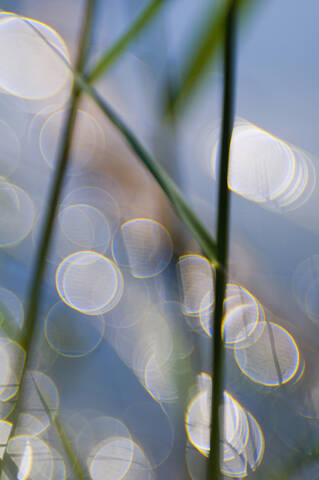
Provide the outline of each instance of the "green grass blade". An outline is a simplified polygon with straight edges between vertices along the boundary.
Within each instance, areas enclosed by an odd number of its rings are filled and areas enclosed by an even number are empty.
[[[207,479],[219,480],[222,476],[220,467],[222,451],[221,444],[223,437],[223,424],[222,411],[224,388],[224,349],[222,335],[222,325],[227,275],[229,232],[230,192],[228,186],[229,155],[233,124],[234,85],[235,35],[235,19],[237,12],[237,1],[233,0],[230,6],[225,25],[224,35],[225,39],[224,46],[224,82],[223,105],[223,115],[221,137],[221,147],[219,173],[218,209],[217,230],[217,253],[218,265],[216,271],[215,309],[214,314],[212,356],[212,401],[211,416],[210,449],[207,473]]]
[[[52,415],[51,411],[48,406],[32,374],[32,380],[41,402],[46,413],[56,431],[65,451],[68,461],[75,475],[78,480],[86,480],[90,477],[85,466],[82,463],[71,441],[58,417],[58,414]]]
[[[223,35],[225,23],[229,13],[232,4],[232,0],[226,0],[221,2],[219,8],[212,6],[210,12],[206,15],[200,30],[201,34],[195,43],[193,50],[188,56],[187,63],[182,74],[181,80],[175,91],[175,95],[173,100],[166,108],[167,111],[177,109],[185,105],[204,76],[216,53],[223,40]],[[249,10],[249,4],[251,4],[256,0],[237,0],[237,7],[241,7],[247,13]]]
[[[86,77],[88,83],[93,83],[105,73],[116,61],[127,48],[130,44],[151,22],[155,17],[166,0],[152,0],[147,5],[140,15],[123,35],[103,54],[95,66]]]
[[[41,285],[45,267],[46,258],[49,248],[60,193],[68,162],[69,153],[71,146],[72,134],[75,123],[77,107],[81,91],[76,83],[73,88],[71,103],[62,138],[60,152],[53,182],[49,197],[47,210],[35,262],[29,289],[29,293],[27,297],[29,302],[27,306],[25,323],[21,337],[20,344],[24,349],[26,354],[26,359],[22,373],[21,382],[23,382],[23,378],[27,368],[33,341],[39,302]],[[84,20],[80,37],[78,58],[76,64],[76,69],[82,73],[84,69],[90,36],[91,26],[95,5],[95,0],[87,0],[86,7],[83,16]],[[17,395],[16,406],[13,416],[13,426],[10,437],[14,436],[16,427],[20,404],[23,399],[20,389]],[[27,20],[28,25],[32,26]]]
[[[85,79],[78,71],[72,68],[58,50],[46,40],[44,36],[31,24],[29,24],[32,29],[36,31],[41,38],[50,46],[73,73],[75,81],[79,88],[86,92],[98,106],[111,122],[121,133],[128,144],[140,160],[157,181],[166,194],[179,217],[188,228],[198,242],[205,256],[215,265],[217,261],[217,253],[216,244],[211,235],[196,215],[188,204],[179,188],[158,161],[144,148],[135,135],[120,117]]]
[[[201,247],[203,252],[212,263],[216,263],[217,253],[216,246],[214,241],[204,226],[195,214],[184,198],[182,193],[169,175],[156,159],[145,149],[131,130],[125,124],[106,102],[99,96],[97,92],[92,90],[91,95],[101,109],[122,134],[131,148],[156,180],[166,194],[179,217],[192,233]]]
[[[90,96],[103,112],[122,134],[131,148],[157,181],[170,200],[178,215],[187,226],[197,240],[203,251],[203,252],[212,263],[216,264],[217,253],[215,242],[209,233],[183,197],[183,195],[173,180],[155,158],[150,154],[145,149],[131,130],[122,120],[119,116],[86,80],[83,75],[69,65],[60,52],[51,44],[47,40],[36,27],[26,21],[26,22],[60,58],[72,72],[77,85]]]
[[[59,198],[68,162],[69,153],[71,148],[73,130],[75,125],[76,115],[81,89],[75,84],[73,89],[70,108],[66,120],[62,136],[59,155],[52,186],[48,201],[48,206],[42,231],[37,254],[35,262],[35,266],[30,284],[29,295],[30,299],[26,315],[26,319],[24,333],[22,337],[21,345],[27,352],[32,337],[37,313],[39,295],[45,266],[46,258],[49,248]],[[79,44],[79,52],[76,64],[76,70],[80,72],[84,70],[89,41],[92,20],[95,4],[95,0],[87,0],[87,7],[84,14],[84,23]],[[29,22],[25,22],[29,25],[32,26]]]

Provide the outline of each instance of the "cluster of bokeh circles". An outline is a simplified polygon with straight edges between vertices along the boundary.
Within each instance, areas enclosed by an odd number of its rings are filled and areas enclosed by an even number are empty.
[[[226,475],[232,477],[245,477],[249,469],[254,472],[262,460],[265,447],[263,433],[258,423],[251,413],[244,409],[237,400],[226,391],[224,392],[223,405],[224,425],[222,439],[222,472]],[[199,478],[198,474],[201,470],[200,464],[202,459],[198,452],[203,456],[208,456],[210,448],[210,420],[212,381],[210,376],[202,372],[198,377],[191,400],[188,406],[186,414],[186,426],[188,441],[186,453],[186,458],[191,478]]]
[[[66,413],[60,410],[60,397],[57,386],[47,373],[38,369],[30,370],[22,377],[25,354],[19,343],[6,334],[20,332],[24,322],[24,308],[16,293],[5,287],[0,286],[0,364],[0,459],[9,454],[18,468],[18,480],[67,479],[70,475],[70,465],[66,462],[59,441],[51,431],[54,417],[61,415],[76,449],[81,455],[92,480],[149,480],[155,478],[157,469],[172,453],[174,441],[174,425],[166,411],[170,404],[182,404],[179,378],[194,378],[191,359],[199,338],[211,341],[213,330],[215,270],[206,258],[192,251],[176,259],[172,237],[161,218],[146,218],[137,214],[126,217],[120,191],[93,181],[86,183],[95,160],[105,151],[106,142],[103,128],[90,112],[79,108],[67,174],[68,182],[59,203],[51,247],[47,260],[46,286],[49,291],[50,303],[43,317],[43,334],[46,344],[57,358],[79,359],[110,345],[149,395],[148,405],[132,406],[121,420],[98,411]],[[70,56],[65,42],[52,28],[35,20],[22,18],[10,13],[0,13],[0,20],[0,103],[5,114],[0,120],[0,244],[5,253],[20,261],[25,252],[36,250],[42,229],[45,209],[44,190],[49,186],[59,153],[59,141],[63,127],[72,84],[70,72],[53,49],[70,62]],[[302,205],[310,198],[316,183],[315,167],[308,155],[247,122],[238,122],[233,135],[229,182],[230,189],[248,200],[262,204],[273,210],[292,210]],[[254,385],[270,389],[301,377],[304,369],[297,343],[290,332],[275,320],[254,294],[238,283],[228,282],[224,304],[223,337],[226,348],[232,352],[234,368]],[[225,476],[243,478],[261,465],[266,443],[258,419],[226,390],[223,403],[224,423],[222,445],[222,471]],[[200,480],[210,448],[209,437],[212,378],[202,371],[190,389],[184,421],[186,436],[186,464],[190,478]],[[319,322],[318,293],[319,256],[313,256],[299,264],[293,279],[293,287],[300,306],[314,322]],[[15,421],[11,421],[15,397],[22,381],[24,403]],[[161,442],[154,443],[154,431],[144,423],[151,425],[155,418],[161,427]],[[218,142],[211,152],[213,176],[217,176]],[[26,180],[23,164],[31,152],[30,166],[36,173]],[[178,286],[168,284],[176,272]],[[50,47],[41,36],[55,48]]]
[[[277,212],[282,212],[294,210],[300,207],[308,201],[312,194],[316,185],[316,169],[310,155],[298,148],[279,139],[246,120],[237,119],[232,136],[228,184],[230,189],[245,198]],[[216,132],[212,134],[214,144],[211,157],[213,177],[218,178],[218,164],[219,142],[216,138]]]

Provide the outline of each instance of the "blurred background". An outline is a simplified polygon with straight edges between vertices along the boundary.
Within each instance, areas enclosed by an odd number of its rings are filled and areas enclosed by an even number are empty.
[[[91,99],[83,94],[78,112],[72,146],[47,263],[29,368],[24,378],[24,399],[12,439],[12,415],[24,354],[19,344],[3,332],[0,341],[1,370],[0,375],[0,458],[7,449],[18,469],[17,479],[77,479],[51,418],[39,397],[39,389],[53,417],[57,414],[92,480],[204,479],[209,446],[212,324],[215,272],[157,184]],[[229,269],[223,328],[225,347],[224,439],[222,450],[222,468],[225,478],[288,478],[319,479],[318,451],[319,387],[318,359],[319,333],[318,163],[319,145],[317,122],[319,71],[317,63],[317,1],[270,0],[254,3],[240,19],[237,36],[235,128],[233,133],[230,162],[231,215]],[[27,18],[64,57],[74,65],[85,2],[77,0],[13,0],[0,2],[0,185],[0,328],[10,318],[16,329],[22,328],[29,286],[72,87],[71,73],[43,40],[17,14]],[[149,25],[96,83],[97,89],[171,175],[200,219],[215,239],[219,142],[223,83],[222,65],[219,52],[190,100],[172,118],[165,115],[165,105],[181,76],[212,7],[221,7],[222,1],[168,0]],[[149,2],[138,0],[98,1],[94,21],[87,68],[88,72],[106,50],[120,38]]]

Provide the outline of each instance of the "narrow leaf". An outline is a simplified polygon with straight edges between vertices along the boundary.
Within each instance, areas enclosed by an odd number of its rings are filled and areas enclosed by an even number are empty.
[[[102,76],[127,48],[130,44],[151,22],[155,17],[166,0],[152,0],[147,5],[140,15],[123,35],[103,54],[95,66],[86,77],[88,83],[92,83]]]
[[[118,115],[99,95],[94,89],[88,88],[85,84],[81,84],[109,119],[119,130],[131,148],[156,180],[166,194],[179,217],[188,228],[196,239],[201,247],[203,252],[212,263],[216,263],[216,256],[217,252],[215,243],[209,233],[183,197],[183,194],[173,180],[159,163],[142,145],[134,134]]]
[[[72,134],[75,123],[78,102],[81,92],[77,84],[73,87],[71,103],[62,137],[60,152],[53,182],[49,197],[47,210],[35,261],[34,268],[31,279],[25,323],[21,337],[20,343],[26,353],[26,359],[23,368],[21,378],[22,384],[27,367],[33,345],[35,329],[43,275],[44,273],[47,253],[49,249],[60,192],[62,188],[64,176],[66,171],[72,139]],[[95,6],[95,0],[87,0],[83,16],[83,23],[79,43],[79,50],[76,65],[76,69],[81,72],[84,70],[89,43],[92,22]],[[19,389],[16,399],[16,407],[12,418],[13,426],[10,437],[15,435],[16,426],[21,403],[24,400]],[[39,31],[26,19],[19,17],[36,32]],[[8,456],[5,453],[5,468]],[[48,41],[46,45],[51,45]],[[42,34],[40,38],[44,38]]]
[[[86,480],[90,477],[86,469],[82,464],[72,443],[62,425],[58,417],[58,414],[53,415],[44,398],[32,374],[31,376],[34,385],[44,409],[48,417],[55,428],[58,435],[60,439],[66,454],[68,460],[71,467],[72,467],[77,479],[82,480]]]
[[[72,72],[76,83],[79,87],[89,95],[111,122],[122,134],[128,144],[156,180],[169,199],[177,214],[196,239],[201,247],[204,254],[213,264],[217,265],[217,251],[215,242],[205,227],[188,204],[179,188],[158,161],[144,148],[135,135],[119,116],[91,85],[89,85],[82,75],[72,68],[58,50],[46,40],[46,38],[31,24],[26,21],[32,29],[36,31],[41,37],[56,53]]]
[[[229,232],[230,191],[228,187],[228,181],[229,157],[234,115],[235,57],[235,32],[237,13],[237,0],[232,0],[227,16],[223,33],[224,43],[224,60],[223,64],[224,70],[223,113],[221,136],[220,165],[219,172],[217,234],[217,252],[218,266],[216,270],[215,304],[213,328],[214,334],[212,340],[212,353],[211,357],[212,365],[212,392],[210,443],[210,448],[207,472],[207,480],[213,479],[218,480],[222,478],[221,469],[221,464],[223,456],[224,424],[223,413],[224,381],[224,346],[222,334],[222,325],[224,309],[224,302],[227,278]]]
[[[195,42],[192,52],[187,55],[187,63],[182,74],[180,83],[175,90],[175,97],[167,107],[167,111],[171,110],[175,110],[183,106],[188,101],[206,72],[222,42],[225,22],[229,12],[232,0],[226,0],[219,3],[221,4],[217,9],[214,5],[206,16],[200,29],[201,35]],[[248,6],[256,0],[236,0],[237,6],[245,9],[245,13],[249,11]]]

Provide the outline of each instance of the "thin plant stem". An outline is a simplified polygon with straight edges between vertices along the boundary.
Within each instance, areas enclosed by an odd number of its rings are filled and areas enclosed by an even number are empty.
[[[222,122],[220,163],[219,172],[218,210],[217,231],[217,256],[218,262],[216,273],[215,310],[214,317],[212,356],[212,396],[210,442],[210,451],[207,472],[207,479],[217,480],[221,478],[221,458],[222,452],[221,443],[223,439],[223,409],[224,377],[224,351],[222,333],[222,324],[227,275],[228,246],[229,242],[229,227],[230,193],[228,187],[228,180],[229,155],[233,123],[234,82],[235,38],[235,22],[237,1],[233,0],[225,24],[224,67],[223,117]]]
[[[72,72],[75,80],[80,89],[86,92],[115,127],[120,131],[127,143],[155,179],[170,201],[178,216],[188,228],[198,242],[204,254],[213,265],[217,265],[217,251],[216,244],[209,232],[194,212],[185,199],[182,193],[174,181],[157,160],[149,153],[138,139],[134,133],[114,110],[86,80],[84,76],[71,66],[55,46],[49,43],[39,30],[32,24],[25,20],[25,21],[59,57]]]
[[[80,99],[81,89],[75,84],[73,89],[70,107],[65,123],[62,135],[57,165],[48,201],[48,205],[35,262],[35,266],[29,288],[29,296],[30,300],[28,305],[25,324],[21,342],[21,346],[25,349],[27,354],[33,334],[39,303],[39,295],[46,262],[47,253],[48,253],[59,199],[63,184],[65,173],[67,169],[70,149],[71,149],[73,132],[76,119],[77,107]],[[76,67],[77,71],[82,72],[85,66],[86,56],[90,34],[90,28],[92,19],[95,0],[87,0],[87,7],[84,16],[85,21],[81,35],[79,46],[79,52]]]
[[[88,480],[88,474],[81,460],[77,454],[75,449],[66,432],[59,418],[58,413],[52,414],[49,407],[46,402],[44,397],[41,392],[34,378],[33,374],[31,374],[31,378],[40,400],[45,411],[52,424],[53,425],[60,440],[67,457],[69,461],[70,466],[75,474],[77,479],[82,480]]]
[[[232,7],[233,0],[225,0],[219,3],[216,9],[215,2],[211,2],[209,10],[205,14],[201,26],[199,30],[200,34],[194,39],[193,46],[187,57],[185,66],[183,70],[180,82],[175,91],[174,97],[170,103],[166,105],[166,111],[171,113],[173,109],[182,114],[183,108],[185,108],[203,80],[211,65],[221,44],[223,43],[225,22]],[[242,12],[245,17],[251,11],[253,6],[258,3],[257,0],[237,0],[237,10]]]
[[[86,76],[88,83],[93,83],[101,77],[116,61],[130,44],[152,21],[166,0],[153,0],[147,4],[147,5],[143,11],[123,35],[104,53],[90,72]]]
[[[64,176],[67,169],[69,155],[72,142],[72,136],[76,119],[77,106],[80,98],[81,90],[75,82],[73,89],[70,107],[65,123],[61,141],[59,156],[51,189],[48,200],[48,205],[43,226],[31,280],[29,286],[28,303],[27,307],[24,327],[21,337],[20,344],[25,351],[26,357],[21,377],[21,385],[23,382],[24,376],[29,364],[34,338],[42,281],[45,269],[47,254],[49,250],[60,193],[63,185]],[[89,44],[91,28],[95,4],[95,0],[87,0],[86,4],[86,8],[83,15],[83,23],[79,43],[78,57],[76,63],[76,70],[82,72],[85,66]],[[17,424],[18,415],[23,398],[23,389],[20,389],[17,394],[13,425],[10,437],[14,436]],[[83,476],[78,476],[78,478],[86,478]]]

